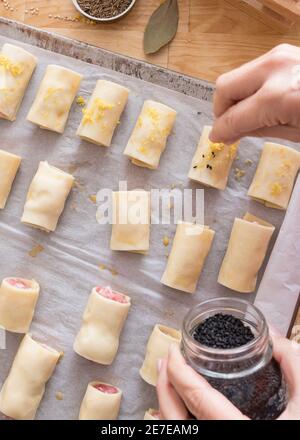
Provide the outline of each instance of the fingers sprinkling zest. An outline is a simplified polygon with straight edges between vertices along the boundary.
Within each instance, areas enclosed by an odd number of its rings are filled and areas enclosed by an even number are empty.
[[[243,137],[248,136],[260,137],[267,136],[299,142],[300,138],[300,124],[299,111],[300,101],[298,92],[300,85],[300,48],[290,45],[280,45],[260,57],[232,71],[222,75],[217,79],[214,100],[214,112],[216,119],[210,138],[212,142],[218,142],[231,143]]]

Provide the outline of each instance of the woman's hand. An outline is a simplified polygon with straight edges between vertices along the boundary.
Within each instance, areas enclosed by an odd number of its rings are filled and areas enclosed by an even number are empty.
[[[216,90],[214,98],[214,112],[216,118],[210,138],[214,142],[232,143],[245,136],[268,136],[286,139],[298,142],[300,138],[300,48],[290,45],[284,44],[279,46],[262,56],[228,73],[221,75],[216,82]]]
[[[281,367],[288,385],[289,395],[289,401],[286,410],[280,415],[279,420],[300,420],[300,345],[296,342],[292,342],[284,338],[273,338],[274,346],[274,356]]]
[[[200,420],[247,420],[247,417],[242,414],[229,400],[211,386],[203,377],[198,374],[189,366],[186,363],[180,352],[178,347],[174,345],[171,348],[167,359],[160,360],[158,365],[159,373],[157,388],[160,410],[160,419],[171,420],[185,420],[190,418],[190,413]],[[300,420],[300,345],[283,338],[274,338],[274,356],[279,363],[284,373],[289,389],[289,402],[287,408],[279,419]]]

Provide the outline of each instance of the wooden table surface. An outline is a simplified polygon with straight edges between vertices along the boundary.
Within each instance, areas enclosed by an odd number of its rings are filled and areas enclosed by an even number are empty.
[[[223,0],[179,0],[180,18],[178,33],[169,46],[164,48],[156,54],[146,57],[143,52],[143,32],[150,15],[161,2],[161,0],[137,0],[137,4],[129,14],[120,21],[110,24],[96,24],[81,18],[74,7],[71,0],[0,0],[0,15],[51,31],[107,49],[137,58],[193,76],[213,81],[221,74],[261,54],[282,42],[300,45],[300,24],[295,26],[284,34],[278,32],[258,18],[243,12],[238,6],[240,1],[236,0],[237,7],[233,6],[234,2]],[[300,310],[297,321],[300,327]]]
[[[245,13],[225,0],[179,0],[180,16],[179,29],[176,37],[169,46],[152,56],[145,56],[143,52],[143,32],[150,15],[161,2],[161,0],[137,0],[136,5],[130,13],[120,21],[110,24],[96,24],[82,21],[69,21],[79,16],[71,0],[0,0],[0,15],[14,19],[102,47],[137,58],[144,59],[150,62],[187,74],[209,80],[215,80],[220,73],[227,71],[263,53],[281,42],[288,42],[294,44],[300,44],[300,24],[282,35],[263,22]],[[32,13],[32,8],[38,8],[37,13]],[[236,0],[237,6],[241,0]],[[8,10],[4,4],[8,4]]]

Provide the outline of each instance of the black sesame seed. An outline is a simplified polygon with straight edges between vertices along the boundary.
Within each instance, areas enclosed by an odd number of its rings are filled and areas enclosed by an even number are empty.
[[[247,326],[239,319],[231,315],[218,313],[208,318],[199,324],[194,330],[192,335],[195,340],[202,344],[212,348],[229,349],[239,347],[248,343],[255,338],[251,329]]]
[[[197,167],[197,165],[193,166],[194,169],[198,168]]]

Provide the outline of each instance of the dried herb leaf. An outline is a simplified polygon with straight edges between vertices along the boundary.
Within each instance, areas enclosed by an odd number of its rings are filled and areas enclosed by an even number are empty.
[[[177,31],[179,15],[178,8],[178,4],[177,0],[167,0],[159,6],[151,16],[149,21],[145,30],[144,39],[144,52],[147,54],[155,53],[162,47],[171,41],[175,35]]]

